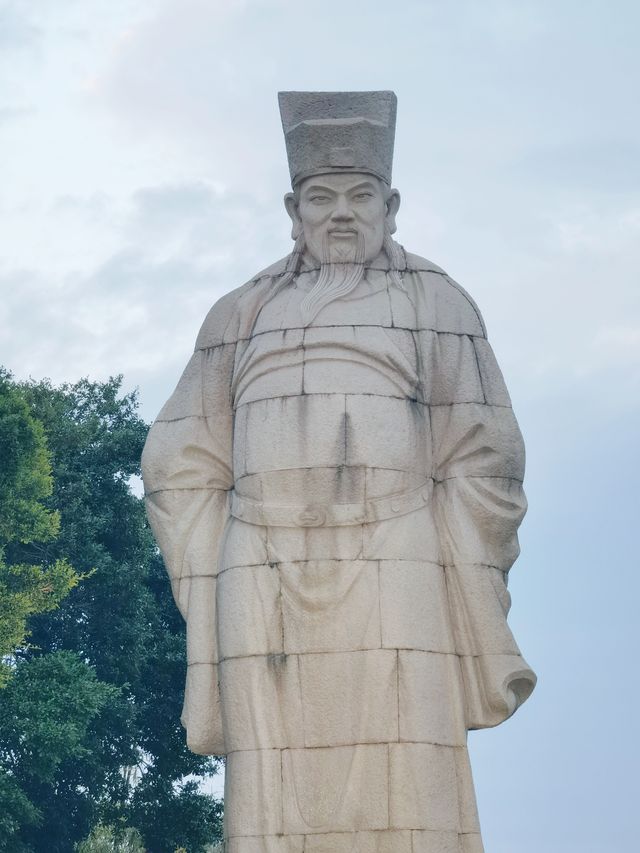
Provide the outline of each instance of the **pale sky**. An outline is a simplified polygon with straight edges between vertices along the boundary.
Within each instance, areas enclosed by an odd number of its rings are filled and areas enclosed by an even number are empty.
[[[335,0],[0,0],[0,361],[19,377],[49,377],[56,382],[124,373],[127,388],[139,387],[143,414],[151,421],[176,383],[209,305],[290,250],[289,225],[281,203],[289,178],[275,95],[279,89],[393,89],[399,97],[394,182],[403,195],[397,238],[409,249],[442,265],[480,304],[527,443],[529,512],[522,529],[522,555],[512,572],[512,628],[540,682],[535,694],[510,722],[470,737],[486,853],[625,853],[637,847],[637,751],[639,563],[636,546],[640,367],[640,6],[632,0],[401,0],[350,4]]]

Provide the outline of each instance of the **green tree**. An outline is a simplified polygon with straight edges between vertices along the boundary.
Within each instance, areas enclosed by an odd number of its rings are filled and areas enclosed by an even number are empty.
[[[53,610],[75,585],[79,579],[65,558],[59,557],[50,563],[36,554],[40,543],[54,540],[59,530],[59,514],[47,507],[46,500],[51,496],[53,484],[49,454],[42,424],[36,419],[23,395],[11,380],[10,374],[0,368],[0,687],[5,685],[11,672],[9,663],[16,650],[23,646],[28,635],[27,619],[35,613]],[[12,543],[33,543],[34,564],[6,564],[5,549]]]
[[[30,803],[37,803],[42,825],[23,829],[22,837],[32,853],[67,853],[98,824],[136,826],[150,853],[171,853],[179,844],[194,852],[221,836],[221,806],[187,779],[214,773],[217,761],[189,753],[179,721],[185,674],[184,626],[172,600],[166,573],[146,523],[143,502],[131,489],[132,478],[139,474],[139,460],[148,428],[137,412],[136,394],[122,394],[120,377],[104,383],[81,382],[56,388],[47,382],[22,383],[21,391],[43,428],[51,453],[53,490],[46,507],[60,518],[59,536],[43,544],[13,542],[6,551],[13,564],[31,564],[39,557],[51,564],[66,556],[77,571],[88,575],[56,609],[31,619],[31,646],[19,652],[19,667],[60,650],[72,652],[91,668],[99,682],[116,688],[87,725],[83,750],[58,765],[52,782],[23,779],[21,789]]]
[[[133,825],[145,827],[144,841],[152,851],[160,850],[169,853],[184,845],[190,852],[200,851],[213,839],[221,837],[223,811],[221,802],[200,792],[196,781],[187,781],[175,786],[169,781],[150,776],[136,788],[132,799],[129,819]]]
[[[5,541],[16,540],[25,542],[44,541],[54,538],[59,528],[59,516],[44,505],[43,501],[52,494],[51,466],[42,424],[36,420],[21,392],[11,380],[11,375],[0,367],[0,540]]]
[[[50,458],[43,426],[37,419],[20,388],[12,382],[10,374],[0,368],[0,657],[0,685],[3,689],[0,705],[0,850],[14,853],[30,850],[23,833],[41,825],[42,813],[34,796],[34,788],[52,783],[61,764],[82,753],[90,721],[118,690],[97,682],[94,671],[72,653],[53,653],[16,666],[17,659],[27,653],[28,619],[36,614],[53,611],[80,579],[62,555],[51,558],[44,546],[54,541],[60,529],[60,515],[48,505],[53,489]],[[30,547],[29,562],[5,560],[5,552]]]
[[[30,838],[42,834],[54,843],[58,834],[56,823],[45,823],[40,801],[53,788],[65,784],[65,769],[85,757],[91,744],[90,730],[95,719],[106,706],[120,700],[118,689],[97,680],[94,672],[74,652],[60,651],[34,658],[19,665],[3,692],[0,709],[0,794],[5,833],[0,836],[0,850],[15,853],[32,850]]]
[[[37,823],[40,817],[38,810],[21,789],[19,783],[0,765],[0,853],[22,853],[26,849],[18,837],[23,827]]]
[[[130,828],[118,829],[110,825],[98,824],[86,839],[76,845],[76,853],[145,853],[145,849],[138,831]]]

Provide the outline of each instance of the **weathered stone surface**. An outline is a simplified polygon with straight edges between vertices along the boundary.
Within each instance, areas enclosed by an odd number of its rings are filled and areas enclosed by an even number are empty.
[[[398,652],[398,702],[400,710],[399,719],[399,740],[404,741],[465,747],[466,743],[463,688],[458,658],[454,655],[431,652],[402,650]],[[433,702],[433,695],[438,695],[440,701]]]
[[[395,832],[382,830],[374,832],[355,832],[355,848],[353,834],[348,832],[340,833],[328,833],[305,836],[306,840],[305,853],[351,853],[354,849],[361,853],[412,853],[412,845],[411,832]]]
[[[336,746],[367,743],[388,743],[398,738],[398,669],[397,652],[390,650],[374,650],[304,655],[300,656],[300,687],[305,700],[305,747]],[[336,694],[342,698],[339,705],[334,698]]]
[[[412,853],[462,853],[461,841],[461,837],[457,832],[449,831],[439,831],[420,830],[412,832]]]
[[[269,560],[275,562],[315,560],[358,560],[363,558],[363,532],[360,527],[353,525],[331,528],[319,527],[267,527],[267,551]],[[293,508],[293,514],[298,515],[300,510],[306,506],[306,501]]]
[[[422,509],[397,517],[383,520],[375,524],[365,524],[362,552],[367,559],[395,560],[416,562],[422,560],[432,563],[439,563],[442,558],[439,536],[433,512],[433,505],[427,505]]]
[[[282,835],[268,836],[263,835],[259,836],[234,836],[229,838],[226,843],[227,853],[303,853],[306,844],[308,849],[308,836],[298,835]]]
[[[288,656],[273,654],[223,660],[218,664],[226,750],[282,749],[288,746],[301,747],[305,746],[305,732],[301,696],[299,659],[295,656]]]
[[[455,757],[455,748],[422,743],[399,743],[390,745],[390,766],[389,770],[390,796],[390,825],[395,828],[403,829],[407,828],[459,832],[459,811]]]
[[[235,407],[260,400],[286,396],[299,396],[303,391],[304,355],[302,347],[303,329],[273,331],[259,335],[238,350],[234,372],[235,381],[232,389],[227,388],[226,393],[232,392]]]
[[[447,591],[444,568],[437,564],[424,561],[395,560],[382,560],[380,564],[380,601],[382,644],[385,648],[410,649],[453,654],[455,649],[448,611]]]
[[[277,749],[231,751],[227,756],[225,780],[225,832],[230,839],[236,836],[268,836],[283,833],[282,764],[281,751]],[[264,791],[269,790],[269,796],[265,798]]]
[[[365,466],[369,460],[375,459],[379,468],[409,470],[413,467],[420,471],[425,471],[427,466],[429,425],[428,414],[423,406],[413,404],[411,400],[385,396],[360,394],[347,396],[345,403],[345,434],[346,464]]]
[[[380,610],[377,562],[357,560],[310,560],[301,562],[279,564],[285,654],[329,652],[378,648],[381,644]]]
[[[230,568],[219,575],[217,587],[217,606],[229,616],[220,632],[220,655],[222,659],[247,656],[279,654],[283,653],[283,628],[280,604],[280,580],[277,567],[264,564]],[[246,618],[248,609],[252,618]]]
[[[294,252],[218,302],[205,319],[193,357],[150,433],[142,462],[148,512],[170,576],[176,601],[187,622],[188,675],[183,719],[190,749],[206,754],[226,754],[225,831],[227,853],[481,853],[482,846],[466,744],[467,729],[497,725],[529,696],[536,678],[521,657],[506,620],[510,602],[504,579],[518,553],[517,529],[525,510],[522,439],[478,309],[468,295],[434,263],[404,251],[392,238],[400,195],[389,187],[395,106],[393,93],[285,93],[282,111],[295,193],[284,198],[295,241]]]
[[[383,771],[387,764],[387,746],[378,744],[283,751],[284,832],[289,833],[306,833],[387,829],[389,825],[389,779]]]
[[[247,473],[252,473],[294,468],[319,467],[346,464],[345,451],[346,434],[345,421],[345,397],[340,394],[324,394],[278,397],[248,404],[246,418],[246,436],[244,440],[244,456]]]
[[[388,91],[374,92],[279,92],[280,110],[285,137],[292,184],[296,184],[303,176],[343,169],[370,170],[389,183],[391,179],[397,102],[395,93]]]

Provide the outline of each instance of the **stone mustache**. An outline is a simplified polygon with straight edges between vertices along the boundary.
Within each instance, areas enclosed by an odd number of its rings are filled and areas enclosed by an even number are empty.
[[[206,318],[181,380],[150,431],[142,462],[148,512],[187,630],[188,672],[182,720],[192,751],[226,756],[225,833],[227,853],[480,853],[482,846],[466,744],[467,730],[501,724],[528,697],[536,683],[509,630],[506,576],[518,553],[517,530],[525,511],[522,439],[479,312],[471,298],[435,264],[407,252],[393,238],[400,196],[390,183],[397,100],[392,92],[286,93],[279,95],[293,190],[284,198],[295,243],[292,253],[216,303]]]

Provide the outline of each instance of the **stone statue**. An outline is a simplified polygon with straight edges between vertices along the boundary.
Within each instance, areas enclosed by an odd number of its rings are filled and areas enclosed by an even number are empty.
[[[501,724],[528,697],[536,683],[507,626],[507,574],[518,553],[517,530],[526,508],[522,487],[524,454],[521,436],[479,312],[471,298],[435,264],[405,251],[392,237],[401,196],[390,184],[397,98],[390,92],[311,93],[283,92],[279,100],[294,191],[284,197],[295,243],[292,253],[218,301],[205,320],[183,377],[150,431],[142,462],[148,511],[187,630],[188,670],[183,717],[189,747],[197,753],[226,755],[225,832],[227,853],[480,853],[482,846],[466,744],[467,730]]]

